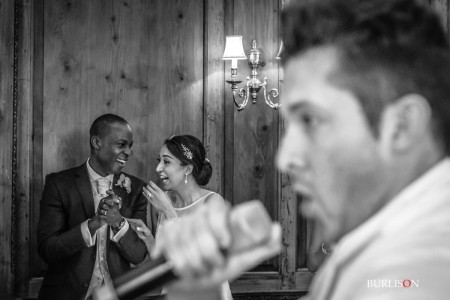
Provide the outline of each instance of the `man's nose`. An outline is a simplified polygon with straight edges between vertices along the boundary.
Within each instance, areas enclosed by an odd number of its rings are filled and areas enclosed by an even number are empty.
[[[278,169],[282,172],[287,172],[289,162],[288,164],[287,146],[286,143],[287,143],[285,135],[282,139],[282,141],[279,148],[277,152],[276,161]]]
[[[133,155],[132,154],[132,151],[130,147],[128,146],[127,146],[124,151],[125,154],[129,156]]]
[[[282,139],[280,146],[277,152],[276,160],[278,169],[282,172],[289,172],[296,168],[304,169],[305,165],[305,150],[302,146],[304,143],[300,140],[301,138],[297,136],[293,136],[293,134],[287,133]]]

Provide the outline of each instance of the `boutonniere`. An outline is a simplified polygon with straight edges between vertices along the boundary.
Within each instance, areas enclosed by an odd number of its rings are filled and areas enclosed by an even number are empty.
[[[130,193],[131,191],[131,182],[130,178],[126,176],[122,173],[121,174],[115,186],[119,186],[125,189],[126,189],[127,193]]]

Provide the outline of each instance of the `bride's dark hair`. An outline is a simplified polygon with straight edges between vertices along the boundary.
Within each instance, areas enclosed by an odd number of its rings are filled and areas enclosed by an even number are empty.
[[[177,136],[173,136],[164,142],[168,149],[174,156],[180,160],[183,165],[187,165],[191,164],[193,168],[192,174],[194,178],[198,185],[202,186],[207,185],[212,175],[212,167],[209,161],[206,157],[206,151],[203,145],[199,139],[193,136],[189,135],[179,135]]]

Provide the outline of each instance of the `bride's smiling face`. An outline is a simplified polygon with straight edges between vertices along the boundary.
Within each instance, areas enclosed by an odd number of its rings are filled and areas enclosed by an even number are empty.
[[[185,176],[187,167],[182,165],[180,160],[173,155],[164,144],[160,151],[158,158],[158,164],[156,168],[156,172],[157,172],[165,190],[173,190],[184,183]]]

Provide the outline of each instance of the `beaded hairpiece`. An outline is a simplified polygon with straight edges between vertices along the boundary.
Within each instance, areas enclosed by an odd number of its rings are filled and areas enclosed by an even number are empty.
[[[182,152],[184,156],[190,160],[192,160],[193,156],[193,154],[189,148],[187,147],[182,143],[180,143],[181,146],[183,151]],[[171,140],[172,140],[173,137],[175,137],[175,135],[173,135],[168,139]]]
[[[180,143],[183,150],[183,155],[190,160],[192,160],[193,156],[193,154],[184,144]]]

